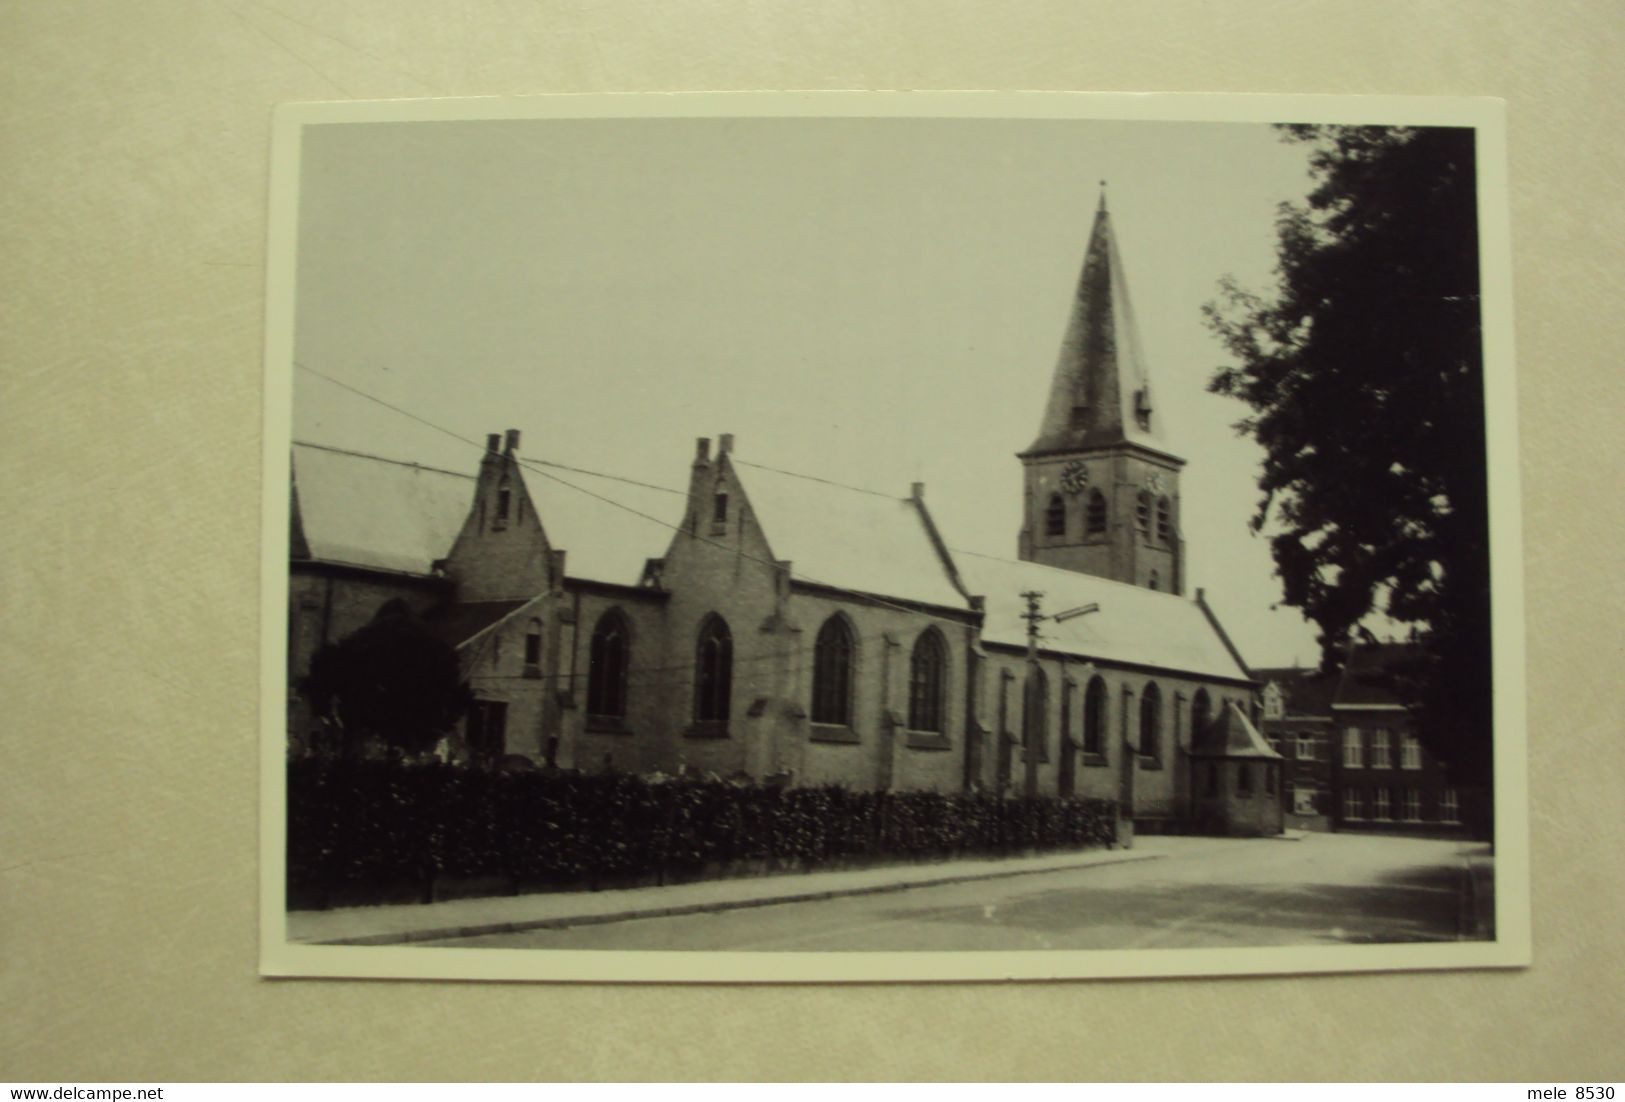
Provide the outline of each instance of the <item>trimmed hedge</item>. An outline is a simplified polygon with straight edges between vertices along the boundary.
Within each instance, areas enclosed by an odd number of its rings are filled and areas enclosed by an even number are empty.
[[[852,861],[975,854],[992,855],[1113,843],[1116,807],[1108,800],[1002,798],[983,794],[857,792],[838,787],[783,788],[688,779],[649,781],[631,775],[552,772],[484,772],[445,765],[306,758],[288,762],[288,898],[322,896],[336,889],[407,881],[428,884],[436,877],[504,877],[516,883],[557,886],[699,873],[709,866],[755,860],[802,868]]]

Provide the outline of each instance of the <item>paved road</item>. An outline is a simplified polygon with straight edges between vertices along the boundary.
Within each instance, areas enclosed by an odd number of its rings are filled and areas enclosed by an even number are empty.
[[[1143,837],[1135,847],[1160,859],[860,896],[571,928],[474,937],[425,944],[519,948],[796,951],[837,950],[905,951],[1213,947],[1456,940],[1465,877],[1461,842],[1312,833],[1300,841]]]

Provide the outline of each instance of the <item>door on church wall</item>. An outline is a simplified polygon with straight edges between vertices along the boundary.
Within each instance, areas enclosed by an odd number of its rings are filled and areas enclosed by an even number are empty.
[[[468,715],[466,728],[468,752],[472,764],[482,768],[493,767],[505,752],[507,703],[502,701],[477,700],[472,703]]]

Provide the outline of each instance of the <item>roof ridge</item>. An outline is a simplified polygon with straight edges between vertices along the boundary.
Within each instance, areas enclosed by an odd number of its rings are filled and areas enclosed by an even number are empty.
[[[310,441],[292,440],[291,446],[310,448],[422,470],[445,474],[474,481],[476,476],[463,472],[418,463],[407,460],[393,458]]]
[[[1148,595],[1179,600],[1187,604],[1196,605],[1196,599],[1167,590],[1155,590],[1144,586],[1029,560],[1012,559],[958,548],[950,548],[951,554],[968,556],[1082,579]]]

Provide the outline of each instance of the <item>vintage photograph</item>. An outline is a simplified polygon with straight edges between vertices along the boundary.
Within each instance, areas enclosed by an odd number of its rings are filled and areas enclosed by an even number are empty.
[[[841,94],[296,104],[277,117],[268,320],[262,969],[268,974],[649,980],[971,979],[1469,967],[1528,963],[1521,615],[1501,113],[1485,101]]]

